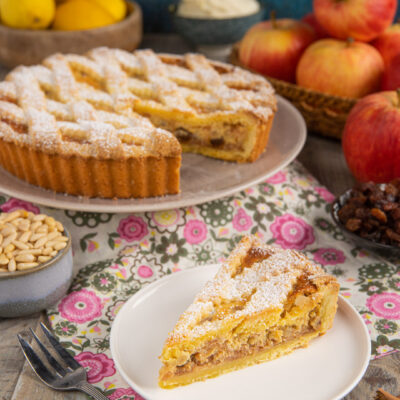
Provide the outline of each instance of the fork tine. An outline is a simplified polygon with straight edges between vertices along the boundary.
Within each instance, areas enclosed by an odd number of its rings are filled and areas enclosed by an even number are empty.
[[[26,358],[34,371],[37,375],[44,383],[49,384],[55,378],[47,368],[31,347],[30,344],[23,339],[19,333],[17,336],[21,346],[23,352]]]
[[[74,370],[78,369],[79,368],[83,368],[62,346],[54,336],[43,323],[40,323],[41,328],[51,344],[60,357],[65,361],[68,366]]]
[[[59,363],[51,354],[43,344],[32,329],[31,327],[30,329],[31,333],[39,346],[41,350],[47,359],[49,363],[56,371],[60,376],[65,376],[68,371],[59,364]]]

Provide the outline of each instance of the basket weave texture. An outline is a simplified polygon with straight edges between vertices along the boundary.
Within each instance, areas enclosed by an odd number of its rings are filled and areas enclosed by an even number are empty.
[[[303,116],[307,124],[309,130],[324,136],[340,139],[348,114],[357,101],[356,99],[334,96],[301,87],[295,84],[287,82],[266,76],[266,77],[274,87],[277,93],[290,101],[296,106]],[[256,73],[257,72],[246,67],[239,61],[238,54],[238,47],[234,45],[230,58],[231,63]]]

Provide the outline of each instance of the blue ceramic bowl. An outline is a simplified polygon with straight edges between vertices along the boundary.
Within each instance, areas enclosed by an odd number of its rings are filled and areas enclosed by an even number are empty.
[[[221,19],[191,18],[180,16],[176,14],[176,6],[171,6],[170,10],[173,26],[176,32],[195,45],[221,45],[232,44],[240,40],[251,26],[263,20],[264,16],[264,8],[260,6],[260,8],[256,13],[241,17]]]
[[[0,317],[17,317],[29,315],[42,310],[52,305],[65,295],[71,283],[73,270],[73,265],[71,243],[71,237],[65,229],[64,233],[68,238],[67,246],[59,252],[56,256],[47,262],[29,270],[0,273]]]

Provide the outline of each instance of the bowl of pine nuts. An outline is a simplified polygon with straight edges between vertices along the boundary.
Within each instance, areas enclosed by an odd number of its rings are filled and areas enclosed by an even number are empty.
[[[0,317],[18,317],[32,314],[42,310],[52,305],[65,295],[71,283],[73,270],[72,252],[70,235],[60,222],[51,217],[44,214],[34,214],[21,209],[12,212],[0,214]]]

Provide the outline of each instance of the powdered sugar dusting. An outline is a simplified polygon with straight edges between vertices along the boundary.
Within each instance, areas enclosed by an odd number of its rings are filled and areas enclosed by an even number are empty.
[[[56,54],[46,59],[42,65],[17,68],[8,75],[5,82],[0,82],[0,114],[3,120],[0,135],[17,143],[30,144],[47,152],[57,152],[61,154],[88,156],[99,154],[107,159],[116,154],[120,157],[127,157],[131,154],[152,155],[169,155],[179,153],[179,143],[173,135],[164,130],[155,128],[150,121],[134,112],[136,106],[149,107],[161,112],[174,110],[187,114],[203,113],[213,115],[230,114],[243,110],[253,113],[263,119],[269,118],[274,111],[276,103],[271,86],[262,78],[226,64],[211,62],[201,55],[189,54],[185,56],[157,55],[152,50],[138,50],[132,54],[121,50],[102,47],[90,51],[87,56]],[[8,128],[4,128],[4,121],[9,121]],[[23,127],[17,130],[15,124],[19,124]],[[113,118],[113,114],[122,118]],[[65,135],[67,142],[63,145]]]
[[[242,240],[232,253],[227,262],[221,265],[220,269],[212,281],[208,282],[196,297],[193,303],[181,317],[174,330],[170,335],[170,339],[175,340],[181,338],[195,337],[203,335],[210,331],[214,331],[227,319],[235,319],[251,315],[269,309],[283,310],[284,302],[300,276],[310,276],[325,275],[324,271],[310,261],[303,255],[293,250],[285,250],[263,244],[254,237],[246,236]],[[250,251],[256,251],[263,256],[263,259],[243,268],[243,260]],[[219,311],[221,306],[231,311],[218,318],[213,318]],[[241,305],[232,310],[228,305]]]

